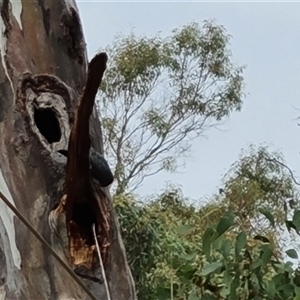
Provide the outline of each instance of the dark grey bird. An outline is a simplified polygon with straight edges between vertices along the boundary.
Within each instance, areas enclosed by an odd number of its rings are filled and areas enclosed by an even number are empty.
[[[106,187],[113,183],[114,178],[110,168],[105,158],[98,152],[93,148],[91,146],[89,156],[89,160],[91,168],[91,173],[93,177],[97,180],[102,187]],[[62,149],[57,151],[68,158],[68,150]]]

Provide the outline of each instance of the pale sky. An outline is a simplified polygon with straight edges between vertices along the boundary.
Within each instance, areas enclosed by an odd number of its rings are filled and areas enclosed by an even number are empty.
[[[186,159],[186,167],[177,174],[161,173],[145,180],[142,186],[138,191],[142,196],[160,192],[167,182],[181,184],[184,195],[195,200],[204,199],[217,191],[221,184],[222,177],[233,163],[237,160],[242,148],[247,148],[250,144],[259,145],[269,145],[271,150],[278,150],[282,152],[288,165],[295,171],[296,178],[300,178],[300,128],[297,124],[296,118],[300,115],[300,3],[262,3],[230,2],[226,3],[182,2],[149,2],[77,1],[83,27],[88,51],[89,59],[100,49],[110,44],[117,33],[128,34],[132,31],[138,35],[152,36],[159,32],[164,36],[170,35],[172,29],[179,28],[191,22],[197,22],[201,24],[205,19],[214,20],[218,25],[223,25],[232,36],[231,45],[233,60],[237,65],[247,65],[244,75],[247,95],[241,112],[233,113],[227,121],[221,126],[219,130],[213,129],[206,133],[205,137],[197,139],[193,143],[191,158]]]

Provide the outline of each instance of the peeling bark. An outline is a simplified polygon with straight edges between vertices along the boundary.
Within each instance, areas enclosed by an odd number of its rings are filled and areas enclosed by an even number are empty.
[[[101,130],[99,120],[92,114],[95,94],[105,69],[106,58],[105,54],[99,54],[90,62],[88,76],[86,52],[80,21],[75,2],[68,0],[39,0],[25,1],[0,0],[0,189],[10,201],[51,245],[54,249],[74,270],[99,299],[105,299],[106,294],[93,241],[88,228],[92,221],[96,223],[98,241],[100,245],[111,296],[115,300],[128,300],[135,299],[133,281],[129,270],[116,216],[113,209],[108,188],[101,187],[90,175],[88,156],[91,144],[98,152],[103,153]],[[0,299],[89,299],[86,295],[40,243],[0,200]],[[69,149],[68,159],[56,151],[61,149]]]

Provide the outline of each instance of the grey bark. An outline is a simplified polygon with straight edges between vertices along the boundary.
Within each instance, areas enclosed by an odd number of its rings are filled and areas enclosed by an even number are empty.
[[[112,206],[108,188],[100,188],[89,175],[87,154],[91,145],[102,154],[103,150],[100,122],[92,111],[93,104],[90,100],[88,113],[82,118],[77,108],[84,98],[82,90],[89,91],[87,76],[87,59],[84,39],[76,4],[71,0],[22,0],[18,1],[0,0],[0,170],[0,189],[5,195],[37,230],[52,246],[55,251],[78,273],[86,275],[82,279],[98,299],[105,299],[105,291],[93,242],[87,242],[89,233],[85,228],[74,219],[74,210],[82,205],[92,205],[97,223],[97,232],[112,300],[128,300],[135,299],[134,284],[128,266],[117,219]],[[0,200],[0,299],[89,299],[86,295],[43,246]],[[73,154],[68,160],[56,151],[69,148]],[[86,120],[88,135],[80,133]],[[91,78],[96,74],[98,70],[93,70]],[[69,143],[71,134],[73,142]]]

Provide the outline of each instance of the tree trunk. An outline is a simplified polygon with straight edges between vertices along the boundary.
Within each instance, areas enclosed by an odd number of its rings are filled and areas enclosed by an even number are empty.
[[[48,242],[56,253],[69,265],[88,288],[99,299],[108,299],[91,225],[95,224],[96,232],[109,288],[109,293],[112,300],[135,299],[134,286],[119,231],[118,222],[113,209],[108,188],[101,186],[91,175],[89,164],[89,150],[92,145],[99,153],[103,153],[100,124],[95,113],[94,99],[106,65],[106,54],[97,55],[87,67],[86,49],[76,4],[71,0],[0,0],[0,160],[0,190],[28,221]],[[0,203],[0,299],[90,299],[86,293],[47,249],[12,212],[1,198]],[[57,151],[62,149],[68,149],[68,159]]]

